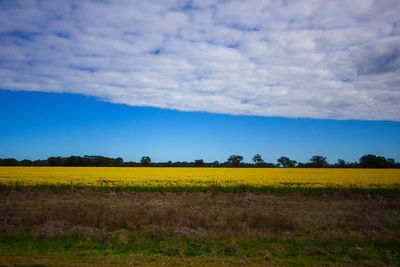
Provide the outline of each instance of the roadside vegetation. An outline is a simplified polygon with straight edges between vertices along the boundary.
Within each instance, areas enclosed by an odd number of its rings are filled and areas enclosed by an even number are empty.
[[[326,193],[314,193],[256,194],[244,191],[236,193],[200,192],[158,192],[102,191],[89,189],[55,190],[22,189],[16,190],[2,188],[0,194],[0,264],[33,265],[125,265],[158,265],[162,264],[179,265],[277,265],[319,266],[323,265],[358,266],[389,266],[400,265],[400,195],[396,193],[384,194]]]

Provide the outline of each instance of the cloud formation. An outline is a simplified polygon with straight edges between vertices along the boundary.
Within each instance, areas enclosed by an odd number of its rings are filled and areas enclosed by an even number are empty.
[[[116,103],[137,106],[148,106],[186,111],[203,111],[216,113],[292,117],[342,119],[388,120],[400,121],[400,5],[398,0],[375,1],[371,0],[347,1],[277,1],[249,1],[179,0],[157,1],[126,0],[116,1],[0,1],[0,89],[77,93]]]

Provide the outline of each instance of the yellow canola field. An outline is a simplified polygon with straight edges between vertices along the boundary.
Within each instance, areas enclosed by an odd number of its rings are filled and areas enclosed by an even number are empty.
[[[112,167],[0,167],[0,185],[13,186],[71,186],[98,187],[134,187],[151,188],[180,187],[184,188],[197,187],[207,187],[215,185],[222,187],[232,187],[245,185],[255,187],[284,186],[307,187],[351,187],[368,188],[372,187],[387,188],[400,188],[400,169],[322,169],[270,168],[168,168]]]

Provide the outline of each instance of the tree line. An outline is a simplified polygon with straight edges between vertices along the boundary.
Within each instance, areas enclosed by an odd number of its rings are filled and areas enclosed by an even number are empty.
[[[378,156],[369,154],[361,157],[358,162],[347,162],[342,159],[338,159],[337,163],[331,164],[327,162],[327,158],[319,155],[315,155],[310,158],[308,162],[304,163],[296,161],[284,156],[278,158],[276,163],[269,163],[264,161],[261,155],[257,154],[252,158],[252,163],[243,162],[243,156],[237,155],[231,155],[226,162],[221,162],[217,161],[211,162],[206,162],[202,159],[195,160],[192,162],[174,162],[170,161],[166,162],[152,162],[150,156],[143,156],[139,162],[130,161],[126,162],[120,157],[114,158],[99,156],[88,156],[50,157],[46,160],[37,160],[33,161],[25,159],[20,161],[13,158],[0,159],[0,166],[65,166],[100,167],[219,167],[276,168],[280,167],[287,168],[400,168],[400,163],[391,158],[386,158],[382,156]]]

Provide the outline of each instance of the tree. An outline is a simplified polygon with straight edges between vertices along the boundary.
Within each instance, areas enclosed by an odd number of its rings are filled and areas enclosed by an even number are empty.
[[[65,164],[67,166],[85,166],[87,165],[87,161],[86,159],[79,156],[71,156],[67,158],[66,157],[64,165]]]
[[[243,159],[243,157],[239,155],[231,155],[228,159],[228,164],[234,167],[240,167],[240,164]]]
[[[113,163],[117,166],[123,166],[123,158],[119,157],[118,157],[113,161],[116,163]]]
[[[31,166],[32,165],[32,161],[30,160],[25,159],[23,160],[19,163],[23,166]]]
[[[63,166],[63,159],[60,157],[50,157],[47,159],[49,166]]]
[[[396,163],[394,159],[392,158],[388,158],[387,161],[387,167],[390,168],[394,168],[396,167]]]
[[[348,164],[344,161],[346,160],[341,159],[338,159],[338,161],[337,165],[339,168],[343,168],[347,167]]]
[[[197,167],[204,167],[205,163],[204,163],[203,159],[198,159],[200,160],[195,160],[194,162],[194,166]]]
[[[252,159],[256,166],[261,166],[264,161],[261,156],[262,155],[256,154]]]
[[[368,154],[369,155],[364,155],[364,156],[360,158],[360,163],[361,167],[366,168],[386,168],[388,164],[387,159],[386,161],[385,157]]]
[[[220,167],[220,165],[219,161],[215,161],[212,163],[212,167]]]
[[[279,163],[285,168],[289,167],[292,168],[290,167],[295,167],[295,166],[297,162],[298,161],[292,160],[291,160],[287,157],[281,156],[283,157],[281,157],[276,161]]]
[[[16,166],[18,162],[16,159],[12,158],[7,158],[0,160],[0,165],[5,166]]]
[[[142,166],[146,167],[150,165],[151,161],[151,160],[149,156],[144,156],[142,157],[140,162]]]
[[[318,168],[327,167],[329,165],[326,159],[328,158],[322,156],[316,155],[309,159],[311,167]]]
[[[48,166],[48,161],[46,160],[36,160],[32,162],[32,165],[35,166]]]

